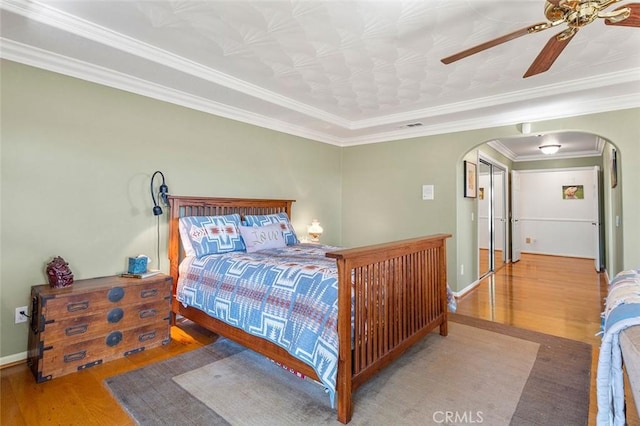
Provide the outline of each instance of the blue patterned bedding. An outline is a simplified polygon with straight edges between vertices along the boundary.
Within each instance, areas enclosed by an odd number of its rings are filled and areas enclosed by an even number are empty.
[[[282,248],[265,250],[252,253],[238,252],[186,258],[181,264],[177,290],[177,300],[186,305],[200,309],[210,315],[253,335],[262,337],[284,348],[293,356],[312,366],[329,393],[332,405],[335,397],[338,351],[337,318],[337,303],[338,287],[336,261],[325,257],[325,253],[338,248],[316,244],[298,244]]]
[[[597,392],[598,412],[596,422],[598,426],[626,425],[625,414],[623,370],[622,366],[623,360],[619,340],[619,333],[628,327],[640,325],[640,269],[620,272],[610,283],[607,297],[605,311],[603,312],[602,341],[599,355],[596,386]]]

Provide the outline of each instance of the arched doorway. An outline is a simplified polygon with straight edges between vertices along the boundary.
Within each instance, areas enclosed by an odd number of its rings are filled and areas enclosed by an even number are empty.
[[[536,143],[535,135],[528,135],[531,156],[514,155],[510,149],[502,149],[520,141],[524,136],[516,136],[504,139],[489,141],[479,145],[465,154],[464,159],[474,161],[479,165],[478,176],[490,173],[490,168],[484,169],[483,162],[479,160],[485,155],[490,158],[496,158],[508,172],[505,177],[506,184],[509,188],[505,200],[506,213],[504,217],[507,231],[505,262],[511,261],[511,249],[518,245],[511,235],[513,225],[511,215],[513,207],[511,203],[511,170],[551,169],[599,166],[598,176],[600,189],[599,219],[601,226],[600,238],[601,242],[600,247],[601,263],[609,270],[619,270],[619,265],[622,261],[622,231],[619,225],[622,208],[622,195],[619,179],[615,188],[615,161],[621,162],[620,154],[613,143],[597,135],[574,131],[572,132],[554,132],[539,136],[545,139],[555,138],[558,134],[563,148],[560,155],[544,157],[539,149],[540,143]],[[476,242],[477,263],[478,267],[474,276],[470,277],[478,280],[489,272],[500,267],[501,258],[493,258],[494,263],[493,267],[487,262],[481,264],[480,249],[490,247],[483,244],[482,231],[489,235],[489,221],[481,222],[484,209],[479,198],[473,207],[478,218],[478,232]],[[568,149],[571,145],[570,137],[586,138],[592,145],[593,149],[578,151]],[[473,286],[474,281],[459,290],[461,294]],[[497,241],[494,246],[494,254],[499,252]],[[494,231],[500,226],[493,222]],[[494,218],[503,219],[494,213]],[[479,182],[479,188],[484,186]]]

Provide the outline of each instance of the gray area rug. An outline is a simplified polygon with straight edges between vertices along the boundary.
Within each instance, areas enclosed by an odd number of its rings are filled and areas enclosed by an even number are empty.
[[[458,315],[452,315],[447,338],[440,336],[436,330],[354,393],[354,414],[351,425],[409,425],[474,424],[503,425],[586,425],[588,420],[591,358],[591,345]],[[225,339],[221,339],[213,344],[167,360],[107,379],[105,383],[122,406],[140,425],[338,425],[327,395],[318,383],[300,379],[259,355]]]

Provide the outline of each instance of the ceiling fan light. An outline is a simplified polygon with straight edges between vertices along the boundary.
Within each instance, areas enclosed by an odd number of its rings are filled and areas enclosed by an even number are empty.
[[[548,144],[539,147],[543,154],[549,155],[554,154],[560,149],[561,145],[557,144]]]

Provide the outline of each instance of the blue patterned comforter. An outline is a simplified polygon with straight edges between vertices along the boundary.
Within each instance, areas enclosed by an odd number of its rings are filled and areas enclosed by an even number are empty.
[[[602,341],[599,354],[596,385],[597,394],[598,412],[596,422],[598,426],[622,426],[626,424],[624,395],[623,362],[619,339],[619,333],[628,327],[640,325],[640,269],[620,272],[610,283],[603,317],[602,332]]]
[[[338,289],[336,261],[325,257],[325,253],[338,248],[315,244],[299,244],[282,248],[265,250],[252,253],[236,252],[205,256],[201,258],[189,257],[181,262],[176,299],[186,305],[200,309],[210,315],[253,335],[262,337],[284,348],[292,355],[313,367],[329,394],[333,405],[335,395],[338,353],[337,318],[337,301]]]

